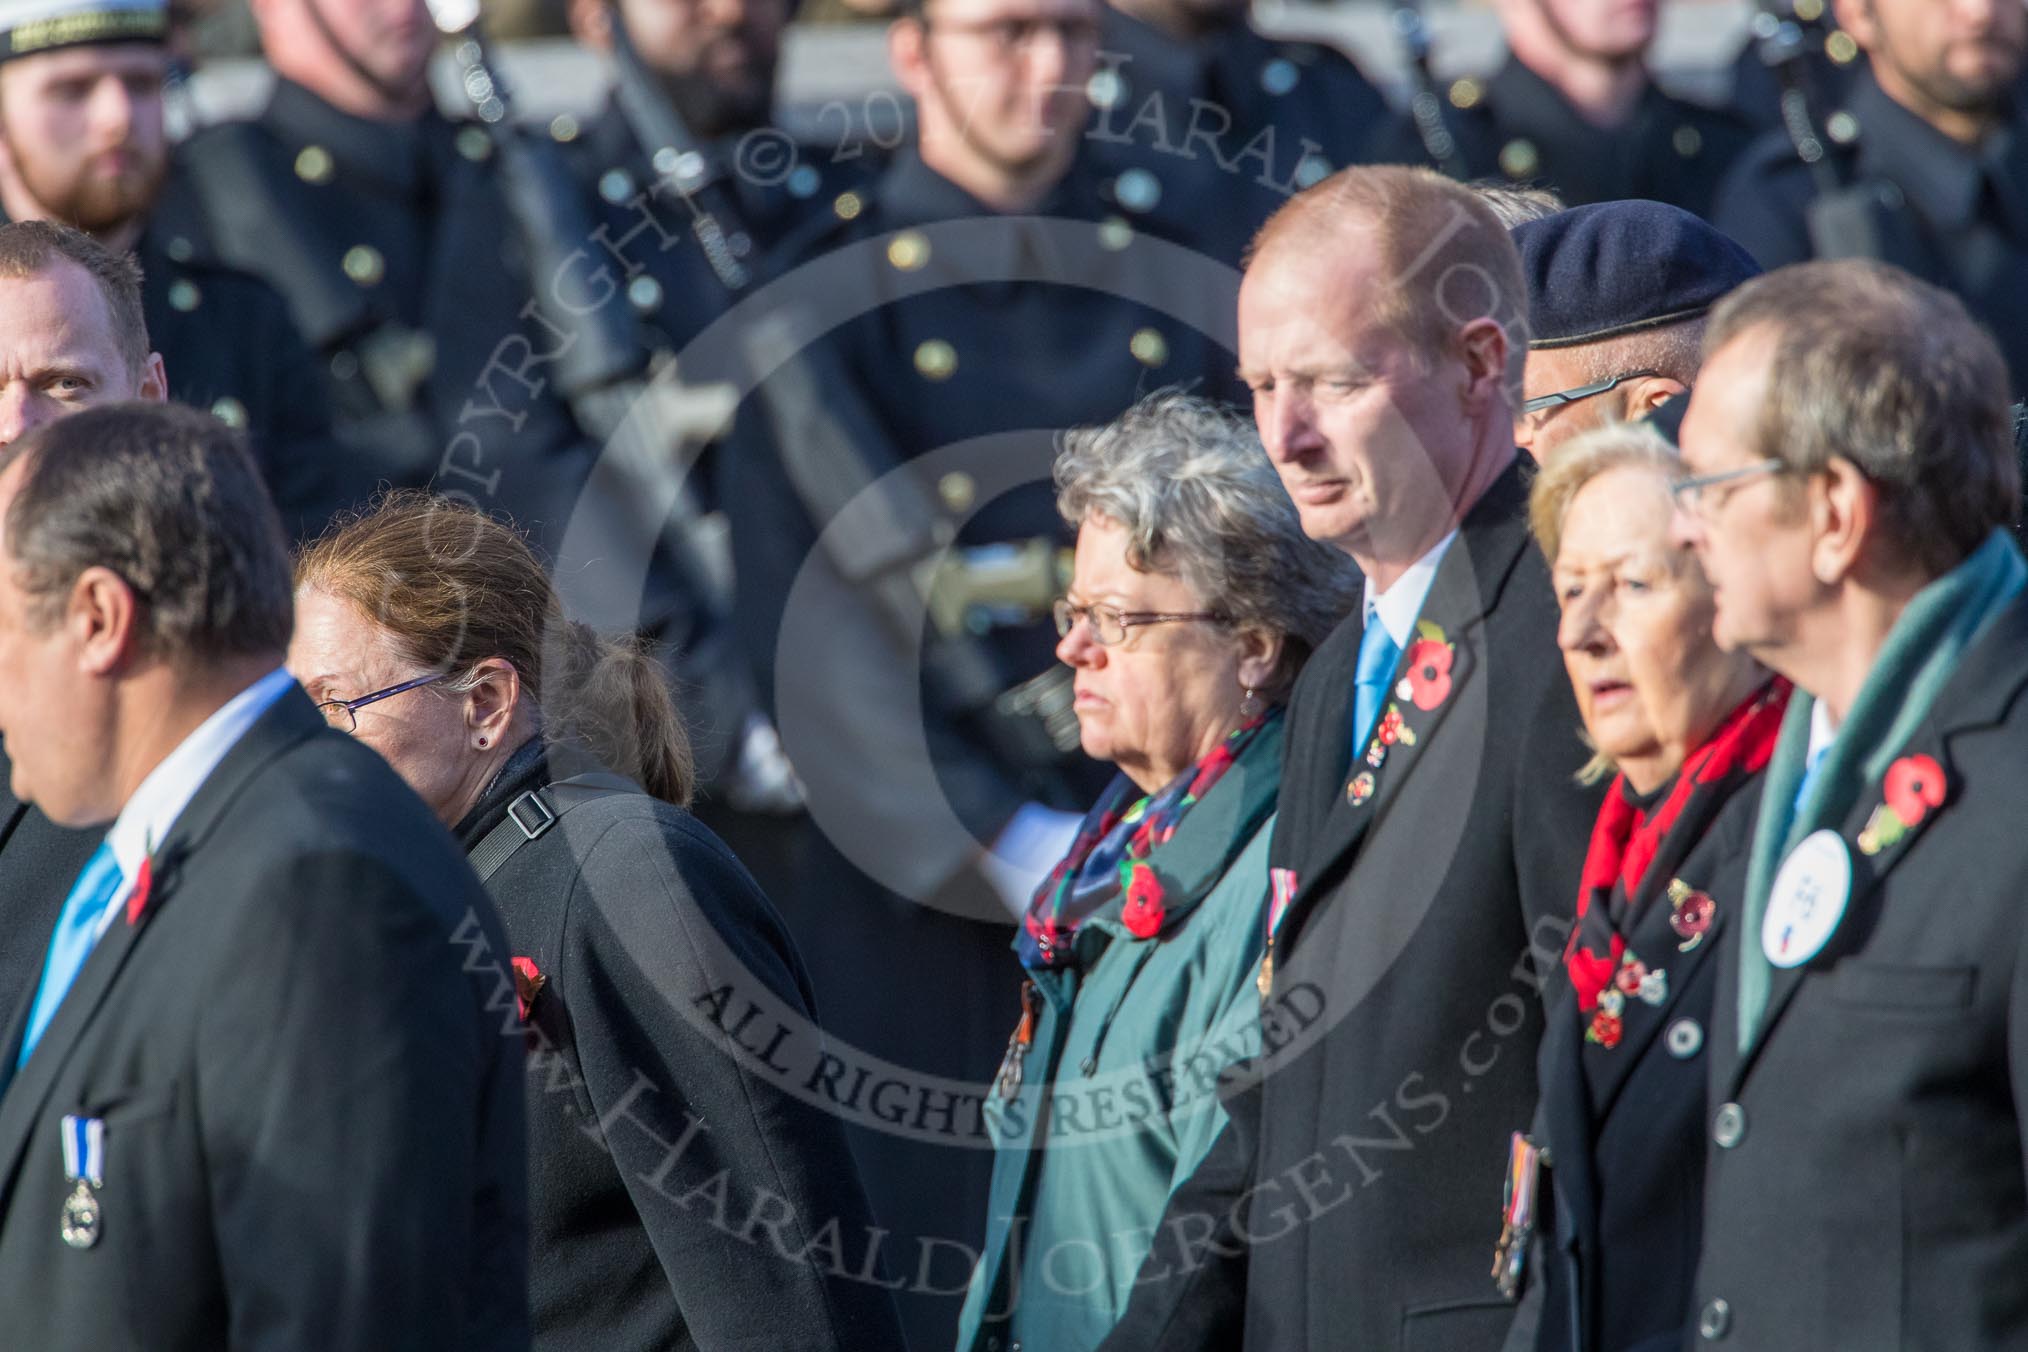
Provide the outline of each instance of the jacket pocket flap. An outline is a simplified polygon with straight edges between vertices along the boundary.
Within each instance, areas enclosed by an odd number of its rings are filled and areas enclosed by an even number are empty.
[[[1838,1002],[1880,1009],[1921,1010],[1961,1009],[1972,1004],[1977,969],[1969,966],[1923,966],[1848,959],[1837,966],[1831,975],[1831,993]]]

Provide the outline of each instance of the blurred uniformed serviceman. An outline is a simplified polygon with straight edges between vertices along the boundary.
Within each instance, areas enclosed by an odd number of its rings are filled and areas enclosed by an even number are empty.
[[[2028,12],[2018,0],[1846,0],[1835,8],[1840,23],[1867,55],[1841,112],[1825,118],[1825,131],[1846,133],[1818,166],[1804,165],[1787,135],[1771,133],[1752,148],[1725,185],[1714,219],[1769,269],[1813,257],[1873,256],[1956,293],[1998,339],[2017,396],[2028,384],[2028,129],[2017,100],[2028,40]]]
[[[1236,274],[1148,232],[1104,194],[1104,171],[1081,148],[1100,21],[1096,0],[932,0],[890,28],[890,60],[917,108],[918,133],[866,192],[833,202],[834,221],[789,244],[780,286],[819,313],[807,353],[822,410],[856,429],[851,450],[811,465],[813,440],[778,371],[748,401],[723,468],[741,606],[785,740],[831,857],[822,908],[787,918],[807,956],[827,1033],[907,1067],[984,1085],[1016,1020],[1009,920],[1068,846],[1076,818],[1099,789],[1096,768],[1049,735],[1076,734],[1048,611],[1060,587],[1053,560],[1067,540],[1049,482],[1058,431],[1111,418],[1144,390],[1178,384],[1225,390],[1234,358],[1204,334],[1230,329]],[[970,1246],[981,1232],[990,1153],[961,1110],[955,1148],[864,1130],[856,1140],[876,1212],[904,1246],[929,1238]],[[897,615],[888,581],[909,578],[918,558],[891,558],[895,536],[943,537],[958,545],[941,594],[963,598],[1025,545],[1038,566],[1024,596],[1018,586],[962,610],[962,638],[935,621],[926,661],[923,614]],[[913,1342],[947,1342],[969,1271],[947,1246],[928,1280],[901,1295]],[[908,476],[894,524],[865,533],[842,514],[843,501],[899,468]],[[950,654],[991,672],[983,700],[956,698]],[[858,567],[882,552],[893,567]]]
[[[558,345],[556,332],[522,313],[532,297],[512,225],[488,164],[492,148],[485,131],[441,117],[432,101],[426,70],[439,38],[422,0],[254,0],[264,51],[280,79],[257,119],[206,127],[183,147],[187,173],[227,260],[261,274],[288,297],[301,330],[326,363],[335,415],[348,441],[349,480],[339,486],[343,506],[385,483],[459,490],[484,509],[506,509],[553,548],[590,459],[568,407],[556,396],[547,357]]]
[[[1390,115],[1384,98],[1344,53],[1326,44],[1265,37],[1252,23],[1249,0],[1113,0],[1102,9],[1100,66],[1092,140],[1121,168],[1113,193],[1127,202],[1148,202],[1189,162],[1213,171],[1169,191],[1197,188],[1198,200],[1172,202],[1170,213],[1203,216],[1218,256],[1235,265],[1257,227],[1294,192],[1363,157],[1368,145]]]
[[[1660,0],[1497,0],[1511,54],[1491,77],[1459,79],[1450,86],[1443,114],[1467,177],[1546,184],[1572,205],[1626,198],[1651,198],[1706,216],[1724,171],[1751,139],[1753,127],[1736,113],[1679,99],[1655,86],[1644,61],[1656,34]],[[1378,158],[1414,162],[1432,159],[1415,129],[1404,119],[1382,135]]]
[[[164,125],[166,5],[161,0],[17,0],[0,11],[0,205],[10,220],[51,219],[83,229],[116,251],[134,250],[141,265],[148,334],[167,365],[170,397],[209,410],[245,431],[286,522],[295,529],[321,529],[319,477],[327,468],[329,426],[324,393],[311,354],[293,328],[285,301],[261,280],[221,264],[172,171]]]
[[[767,254],[814,212],[829,212],[836,195],[866,181],[882,141],[900,136],[900,124],[873,129],[847,123],[844,138],[832,145],[801,145],[770,123],[783,30],[790,16],[791,0],[574,0],[569,11],[573,31],[584,46],[615,56],[615,86],[589,122],[560,116],[550,126],[586,186],[624,268],[642,269],[655,286],[635,292],[645,315],[669,350],[678,350],[729,304],[732,294],[703,258],[683,196],[695,179],[679,176],[669,156],[653,160],[665,147],[652,118],[673,114],[706,162],[701,172],[722,185],[736,219],[723,222],[734,257],[756,272]],[[633,72],[615,51],[615,38],[623,35],[638,59]]]

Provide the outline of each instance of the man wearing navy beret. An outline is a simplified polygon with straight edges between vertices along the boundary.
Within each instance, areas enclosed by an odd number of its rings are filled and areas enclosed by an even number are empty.
[[[1560,442],[1607,423],[1654,416],[1669,430],[1699,369],[1707,312],[1724,295],[1760,271],[1742,247],[1685,210],[1659,202],[1627,200],[1578,207],[1518,225],[1511,232],[1520,252],[1530,297],[1530,332],[1521,411],[1516,420],[1516,443],[1540,461]]]

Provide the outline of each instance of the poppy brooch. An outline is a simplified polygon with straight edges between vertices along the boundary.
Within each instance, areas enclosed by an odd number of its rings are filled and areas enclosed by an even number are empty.
[[[1907,832],[1920,824],[1932,809],[1941,807],[1947,795],[1948,785],[1942,768],[1934,758],[1925,754],[1914,754],[1897,759],[1888,769],[1883,784],[1883,802],[1874,809],[1857,841],[1859,851],[1870,857],[1898,843]]]

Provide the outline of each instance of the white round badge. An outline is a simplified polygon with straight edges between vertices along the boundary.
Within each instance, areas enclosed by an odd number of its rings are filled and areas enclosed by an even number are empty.
[[[1763,945],[1766,958],[1777,967],[1794,968],[1807,962],[1821,951],[1843,918],[1851,891],[1852,871],[1850,855],[1844,838],[1835,830],[1821,829],[1806,837],[1781,865],[1773,884],[1763,924]]]

